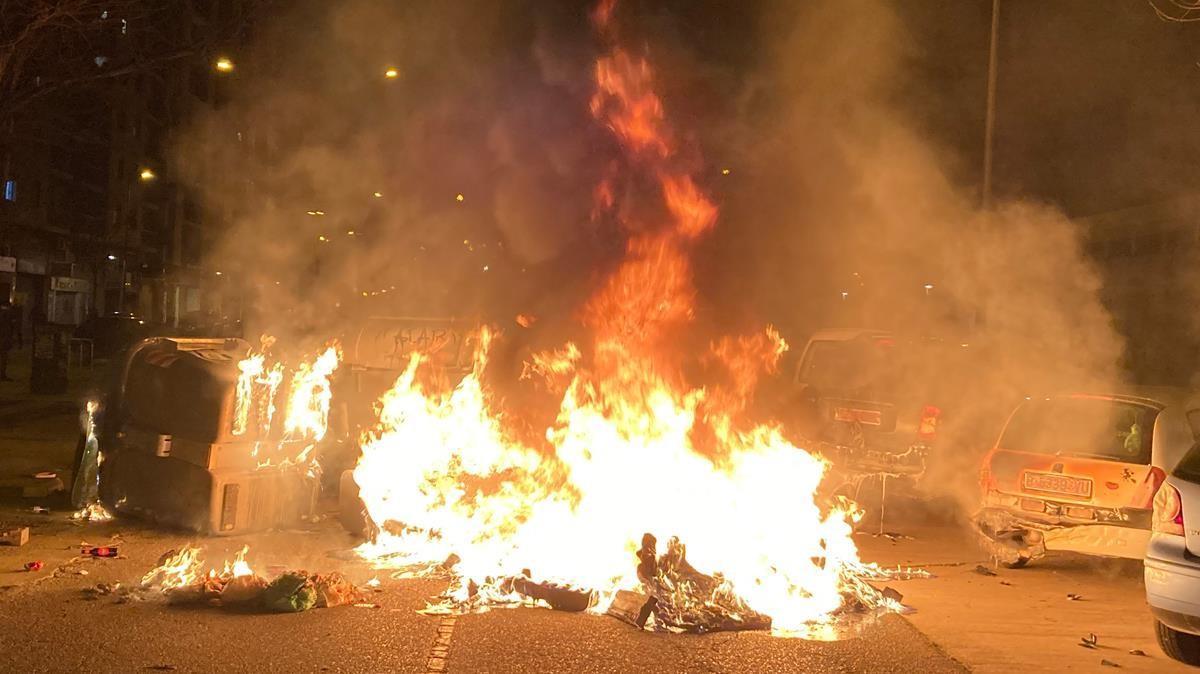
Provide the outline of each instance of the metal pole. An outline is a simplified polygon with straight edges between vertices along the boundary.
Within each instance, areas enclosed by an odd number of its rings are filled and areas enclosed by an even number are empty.
[[[992,173],[997,71],[998,64],[997,49],[1000,0],[993,0],[990,36],[985,126],[984,158],[982,196],[982,206],[985,210],[991,207],[992,197]]]

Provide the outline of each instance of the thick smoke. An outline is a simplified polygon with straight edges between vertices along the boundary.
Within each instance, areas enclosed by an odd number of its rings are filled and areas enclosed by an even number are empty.
[[[325,339],[364,315],[477,316],[504,324],[521,311],[568,325],[621,240],[591,220],[592,189],[613,161],[612,140],[587,114],[595,45],[590,42],[584,3],[384,3],[312,3],[264,22],[259,42],[240,62],[220,110],[198,121],[178,153],[206,213],[227,217],[231,227],[214,244],[209,256],[246,295],[248,334],[264,329],[296,339]],[[974,184],[963,178],[963,159],[930,137],[918,68],[925,45],[914,41],[892,3],[830,1],[696,8],[691,3],[623,5],[621,21],[639,33],[658,71],[670,115],[722,211],[716,232],[702,247],[696,267],[704,324],[725,333],[768,322],[780,326],[796,352],[818,327],[856,325],[933,337],[983,353],[987,367],[949,368],[938,377],[957,378],[978,404],[949,412],[975,423],[936,467],[951,492],[969,494],[980,454],[1020,396],[1077,387],[1114,387],[1123,346],[1100,299],[1100,278],[1083,253],[1078,229],[1050,204],[1010,199],[983,213]]]
[[[927,484],[950,490],[972,504],[979,457],[997,434],[1008,412],[1023,396],[1077,389],[1111,391],[1121,378],[1122,343],[1100,298],[1101,278],[1083,252],[1080,229],[1050,204],[1007,198],[985,213],[974,185],[958,180],[962,162],[951,151],[931,140],[920,120],[922,82],[912,76],[927,44],[915,43],[889,2],[818,2],[766,12],[763,21],[789,27],[745,94],[738,153],[724,226],[714,250],[713,294],[726,302],[752,298],[760,313],[788,327],[799,345],[814,328],[851,326],[892,329],[905,336],[936,339],[976,356],[946,361],[942,371],[908,373],[913,381],[953,380],[965,395],[947,414],[957,417],[961,438],[943,438],[943,456],[935,457]],[[744,259],[727,266],[726,245]],[[980,80],[978,103],[984,105],[984,82]]]

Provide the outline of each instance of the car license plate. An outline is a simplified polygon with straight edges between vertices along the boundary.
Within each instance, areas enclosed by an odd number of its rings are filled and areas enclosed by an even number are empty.
[[[876,426],[882,425],[882,413],[877,410],[868,410],[840,407],[834,408],[834,420],[841,422],[857,422],[861,424]]]
[[[1025,472],[1023,476],[1023,488],[1028,491],[1033,491],[1067,495],[1085,498],[1090,498],[1092,493],[1092,480],[1084,479],[1057,474],[1047,473]]]

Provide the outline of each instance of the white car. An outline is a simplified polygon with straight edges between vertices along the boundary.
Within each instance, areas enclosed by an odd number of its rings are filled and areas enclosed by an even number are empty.
[[[1200,445],[1196,445],[1179,463],[1158,491],[1153,501],[1152,534],[1144,560],[1144,572],[1147,600],[1155,619],[1156,635],[1160,646],[1168,656],[1192,665],[1200,665]]]

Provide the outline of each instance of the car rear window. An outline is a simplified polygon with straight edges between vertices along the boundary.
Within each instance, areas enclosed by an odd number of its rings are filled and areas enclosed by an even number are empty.
[[[1026,401],[1016,411],[1003,432],[1000,445],[1004,449],[1145,464],[1150,463],[1153,428],[1159,410],[1148,405],[1098,398],[1070,397]]]
[[[807,384],[827,393],[853,395],[871,395],[890,398],[900,395],[922,397],[941,385],[947,371],[959,371],[966,367],[966,350],[957,344],[951,346],[900,340],[887,336],[872,336],[846,340],[824,340],[811,342],[797,371],[796,382]]]

